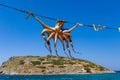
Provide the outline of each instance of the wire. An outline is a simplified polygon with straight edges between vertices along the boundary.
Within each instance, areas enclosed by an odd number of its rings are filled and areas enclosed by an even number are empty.
[[[26,13],[27,13],[28,15],[29,11],[24,11],[26,10],[19,9],[12,7],[2,4],[0,4],[0,6],[1,6],[11,9],[21,12]],[[59,19],[58,19],[46,16],[35,14],[33,15],[39,16],[43,18],[45,18],[53,20],[57,21],[55,20],[61,20]],[[76,24],[68,21],[64,21],[64,23],[65,23]]]
[[[12,7],[2,4],[0,4],[0,6],[1,6],[12,9],[18,11],[25,13],[29,14],[28,13],[30,12],[23,10]]]
[[[93,24],[83,24],[83,26],[91,27],[96,31],[98,31],[104,28],[109,29],[110,29],[114,30],[112,29],[117,30],[120,32],[120,26],[119,28],[115,28],[109,27],[98,25],[98,27],[97,27]],[[29,14],[29,11],[24,10],[12,7],[2,4],[0,4],[0,6],[6,7],[7,8],[12,9],[16,11],[23,12],[24,13]],[[40,16],[42,18],[46,18],[52,20],[56,20],[54,21],[59,20],[61,20],[56,18],[40,15],[36,14],[33,15]],[[63,23],[75,24],[77,24],[72,22],[62,20],[65,22]],[[26,17],[28,18],[29,16],[29,15]]]

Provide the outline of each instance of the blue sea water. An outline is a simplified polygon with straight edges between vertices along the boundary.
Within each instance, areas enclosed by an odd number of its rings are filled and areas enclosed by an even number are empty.
[[[64,75],[0,75],[0,80],[120,80],[120,73],[113,73],[111,74],[78,74]]]

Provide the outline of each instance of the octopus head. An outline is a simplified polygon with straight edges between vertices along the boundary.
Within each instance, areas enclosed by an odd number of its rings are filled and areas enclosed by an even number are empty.
[[[62,20],[57,20],[56,23],[56,28],[58,28],[58,29],[64,26],[64,21]]]

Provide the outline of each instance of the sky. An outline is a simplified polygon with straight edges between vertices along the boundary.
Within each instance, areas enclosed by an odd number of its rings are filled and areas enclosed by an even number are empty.
[[[118,28],[120,25],[120,9],[119,11],[120,5],[119,6],[120,2],[119,0],[58,0],[8,0],[0,0],[0,4],[4,4],[13,7],[24,10],[31,11],[34,13],[41,15],[52,17],[76,23],[88,24],[92,24],[99,25],[97,24],[104,25],[109,27]],[[13,56],[26,56],[30,55],[35,56],[44,56],[49,55],[49,51],[44,47],[44,41],[41,36],[41,32],[43,29],[41,25],[32,17],[30,17],[26,21],[26,18],[27,14],[23,13],[1,6],[0,7],[0,64],[8,59]],[[72,56],[76,58],[88,60],[95,63],[103,66],[112,70],[120,70],[120,54],[119,50],[120,46],[120,33],[116,30],[104,29],[96,33],[93,29],[86,26],[82,26],[84,27],[78,27],[74,29],[71,33],[75,49],[80,52],[80,54],[76,54],[72,52]],[[39,17],[40,19],[48,25],[54,27],[56,21],[51,20]],[[58,40],[57,47],[60,56],[65,56],[64,52],[63,52],[61,43]],[[66,28],[70,28],[74,25],[70,24],[65,24],[64,27]],[[55,52],[53,48],[53,41],[51,41],[52,51],[53,49],[53,55],[55,55]]]

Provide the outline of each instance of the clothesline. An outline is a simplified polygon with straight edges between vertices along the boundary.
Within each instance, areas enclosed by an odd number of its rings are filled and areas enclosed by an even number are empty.
[[[115,28],[104,26],[99,25],[97,26],[94,24],[82,24],[83,26],[92,27],[95,31],[99,31],[103,29],[107,29],[118,30],[120,33],[120,27],[116,28]],[[29,14],[29,11],[24,10],[16,8],[2,4],[0,4],[0,6],[6,7],[7,8],[12,9],[16,11],[18,11],[24,13]],[[54,21],[59,20],[61,20],[56,18],[40,15],[41,14],[35,14],[33,15],[40,16],[42,18],[46,18],[52,20],[56,20]],[[77,24],[69,21],[62,20],[65,22],[63,23],[75,24]],[[30,15],[26,16],[29,17],[29,16]],[[81,23],[80,22],[80,24],[81,24]]]

